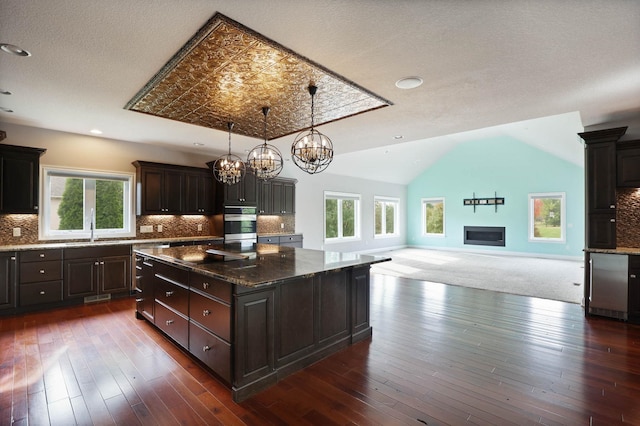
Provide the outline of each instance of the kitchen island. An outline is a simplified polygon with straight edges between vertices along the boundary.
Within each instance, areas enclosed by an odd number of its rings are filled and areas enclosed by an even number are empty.
[[[241,401],[274,384],[280,379],[354,343],[370,337],[373,333],[369,321],[369,270],[371,264],[391,260],[387,257],[313,250],[265,244],[246,246],[228,245],[135,249],[136,263],[137,317],[148,321],[195,357],[231,387],[234,400]]]

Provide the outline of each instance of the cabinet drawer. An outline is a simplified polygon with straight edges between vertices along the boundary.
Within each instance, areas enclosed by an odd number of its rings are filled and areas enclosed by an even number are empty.
[[[161,262],[155,261],[153,264],[153,269],[155,275],[165,279],[171,281],[181,284],[187,287],[189,282],[189,271],[175,267]]]
[[[50,303],[64,300],[63,299],[63,290],[62,281],[52,281],[48,282],[42,282],[26,284],[21,285],[19,289],[20,293],[20,306],[25,306]]]
[[[189,302],[189,290],[185,288],[166,281],[160,278],[156,280],[155,295],[155,299],[160,301],[166,305],[181,313],[186,316],[188,316]]]
[[[200,360],[224,380],[229,384],[231,381],[231,348],[229,344],[216,336],[208,332],[195,323],[190,321],[189,326],[189,352]]]
[[[301,243],[303,239],[302,235],[288,235],[286,236],[280,236],[278,241],[282,244],[283,243],[292,243],[294,242]]]
[[[189,341],[188,340],[189,323],[187,318],[170,309],[161,303],[156,301],[155,306],[155,313],[154,317],[155,321],[155,325],[184,348],[188,348]]]
[[[230,327],[231,311],[229,306],[217,301],[199,294],[195,291],[191,291],[190,296],[190,309],[189,314],[190,318],[228,342],[230,341]]]
[[[58,280],[62,279],[62,262],[58,260],[52,260],[50,261],[36,262],[26,263],[20,262],[20,283],[26,283]]]
[[[223,301],[229,304],[231,303],[232,295],[232,284],[211,277],[191,272],[189,277],[190,281],[190,286],[200,291]]]
[[[265,244],[279,244],[280,240],[280,237],[276,236],[268,237],[264,236],[262,237],[258,237],[258,243]]]
[[[25,251],[20,253],[20,262],[36,262],[45,261],[62,260],[62,249],[48,249],[46,250],[39,250]]]

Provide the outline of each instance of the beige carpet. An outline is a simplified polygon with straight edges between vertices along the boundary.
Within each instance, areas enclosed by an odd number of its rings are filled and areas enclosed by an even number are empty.
[[[407,248],[378,254],[383,254],[391,257],[392,261],[372,265],[372,272],[382,274],[468,287],[575,303],[582,303],[583,294],[584,266],[583,261],[573,260],[563,260],[501,255],[488,253],[487,254],[412,248]]]

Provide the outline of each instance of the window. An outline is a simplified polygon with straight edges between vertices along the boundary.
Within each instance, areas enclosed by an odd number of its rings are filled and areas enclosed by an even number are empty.
[[[380,197],[374,197],[374,237],[394,236],[398,235],[399,199]]]
[[[445,224],[445,202],[444,198],[429,198],[421,200],[422,202],[423,235],[432,236],[444,236]]]
[[[135,218],[133,214],[132,192],[133,174],[99,172],[43,167],[43,210],[40,215],[40,239],[83,239],[92,237],[97,238],[135,236]]]
[[[335,193],[325,192],[325,207],[324,211],[325,215],[325,242],[336,242],[348,240],[354,240],[360,238],[360,222],[359,218],[360,196],[356,194]]]
[[[535,241],[560,242],[565,242],[565,193],[540,193],[538,194],[529,194],[529,241]]]

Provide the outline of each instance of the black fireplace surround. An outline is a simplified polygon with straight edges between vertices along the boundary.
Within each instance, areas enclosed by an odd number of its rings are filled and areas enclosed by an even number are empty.
[[[464,226],[464,244],[473,245],[505,246],[505,227],[474,226]]]

